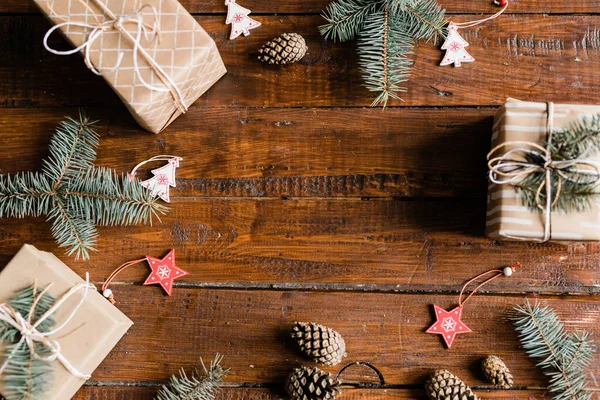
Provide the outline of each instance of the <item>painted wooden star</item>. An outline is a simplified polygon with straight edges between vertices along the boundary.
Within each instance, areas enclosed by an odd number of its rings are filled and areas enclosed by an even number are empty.
[[[189,273],[179,268],[175,264],[175,253],[173,248],[164,258],[160,259],[149,256],[146,257],[148,263],[152,271],[144,283],[144,285],[159,284],[169,296],[171,295],[173,286],[173,281],[188,274]]]
[[[433,306],[437,321],[425,332],[429,333],[442,335],[445,343],[448,349],[450,348],[457,334],[468,333],[473,332],[461,321],[462,307],[461,305],[449,311],[447,311],[440,307],[434,304]]]

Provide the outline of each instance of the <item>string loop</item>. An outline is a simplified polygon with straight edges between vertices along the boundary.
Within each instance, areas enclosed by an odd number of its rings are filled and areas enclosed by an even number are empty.
[[[474,277],[464,284],[460,292],[458,305],[461,307],[482,287],[487,284],[493,281],[503,275],[510,276],[505,270],[497,269],[493,269],[482,273]],[[465,291],[468,286],[473,282],[490,274],[494,274],[493,276],[485,280],[474,288],[467,296],[464,300],[462,299]],[[514,271],[522,265],[518,261],[509,267],[511,271]]]

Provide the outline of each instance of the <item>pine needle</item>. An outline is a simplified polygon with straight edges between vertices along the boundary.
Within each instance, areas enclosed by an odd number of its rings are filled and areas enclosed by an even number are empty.
[[[220,387],[223,379],[228,373],[230,369],[223,369],[220,364],[223,358],[221,355],[217,354],[208,369],[202,360],[200,360],[202,371],[196,369],[189,377],[183,368],[178,375],[173,375],[168,384],[164,385],[155,398],[155,400],[213,400]]]
[[[587,390],[587,381],[586,368],[590,365],[595,349],[595,345],[587,331],[571,334],[567,333],[554,310],[547,306],[541,306],[536,302],[533,306],[527,299],[525,305],[514,308],[520,315],[515,318],[515,325],[523,347],[530,357],[541,359],[537,365],[544,369],[544,374],[550,378],[548,390],[552,395],[554,400],[589,400],[593,394]]]
[[[79,120],[67,118],[60,123],[49,145],[50,156],[43,162],[42,172],[24,172],[13,175],[0,175],[0,217],[24,218],[28,216],[37,217],[45,214],[52,223],[52,234],[59,246],[67,249],[69,255],[85,259],[89,258],[89,251],[93,251],[98,235],[96,225],[116,225],[149,224],[161,214],[165,214],[168,209],[151,196],[149,191],[141,186],[137,180],[131,182],[126,177],[116,174],[113,170],[94,166],[99,136],[95,131],[95,121],[91,121],[81,113]]]

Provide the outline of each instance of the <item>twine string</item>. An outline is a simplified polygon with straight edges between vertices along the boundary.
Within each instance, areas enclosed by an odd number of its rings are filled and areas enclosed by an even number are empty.
[[[92,46],[104,33],[116,31],[129,40],[133,47],[133,68],[135,75],[143,85],[150,90],[158,92],[170,92],[179,110],[184,114],[188,109],[182,94],[173,80],[150,54],[141,45],[142,37],[149,41],[160,40],[159,18],[157,9],[149,4],[143,4],[134,11],[128,14],[116,15],[100,0],[86,0],[92,2],[109,18],[104,22],[99,22],[94,11],[85,2],[84,4],[91,12],[97,22],[93,23],[70,21],[66,21],[55,25],[46,32],[43,41],[44,47],[50,52],[57,55],[70,55],[83,50],[85,62],[88,68],[97,75],[109,74],[118,69],[124,56],[124,51],[119,51],[116,64],[103,73],[93,66],[90,55]],[[91,29],[85,41],[75,49],[63,51],[53,49],[48,43],[49,37],[58,29],[71,26]],[[158,87],[150,84],[143,78],[138,59],[138,53],[144,59],[158,77],[165,87]],[[146,24],[143,19],[143,12],[147,8],[153,13],[153,25]],[[125,28],[125,24],[136,24],[135,37]]]
[[[0,304],[0,320],[6,323],[19,331],[21,337],[7,356],[5,361],[0,367],[0,376],[8,366],[10,361],[15,355],[18,349],[24,344],[28,347],[32,356],[41,361],[50,362],[57,360],[75,377],[83,379],[90,379],[91,375],[82,373],[77,369],[62,355],[60,343],[57,341],[49,338],[63,329],[72,319],[77,313],[80,308],[87,297],[90,289],[96,290],[95,286],[89,283],[89,274],[86,272],[86,281],[74,286],[58,300],[34,323],[32,323],[32,317],[39,302],[49,289],[50,285],[37,295],[37,285],[34,285],[34,299],[26,320],[23,316],[7,303]],[[84,291],[79,301],[65,320],[56,328],[47,332],[40,332],[37,327],[45,321],[63,306],[63,304],[80,290]],[[36,348],[36,343],[40,344],[49,351],[49,356],[42,356]]]
[[[110,289],[109,291],[109,286],[119,273],[131,266],[146,260],[146,258],[136,259],[138,260],[129,261],[121,265],[114,270],[103,284],[101,288],[102,294],[112,303],[110,304],[115,304],[116,302],[114,295]]]
[[[505,271],[500,269],[494,269],[481,273],[474,277],[464,284],[460,292],[459,297],[459,307],[461,307],[482,287],[493,281],[503,275],[505,275]],[[493,276],[485,280],[475,287],[467,296],[464,300],[462,299],[465,291],[468,286],[475,281],[490,274],[494,274]],[[521,263],[515,261],[509,268],[514,271],[521,267]]]
[[[463,28],[468,28],[476,26],[497,18],[503,14],[506,10],[507,9],[509,4],[507,3],[501,10],[494,14],[486,18],[481,19],[473,21],[458,23],[453,22],[453,23],[456,27],[460,29]]]
[[[546,242],[551,239],[552,225],[552,209],[559,199],[564,181],[579,183],[582,176],[589,180],[589,184],[600,180],[600,167],[593,161],[585,159],[588,155],[590,148],[573,160],[553,160],[551,151],[554,128],[553,124],[554,118],[554,103],[547,102],[547,120],[546,124],[547,142],[545,147],[531,141],[508,141],[497,145],[487,154],[490,181],[496,184],[517,184],[532,174],[537,173],[544,173],[545,177],[540,183],[536,191],[535,198],[536,206],[544,213],[544,237],[537,241]],[[508,146],[515,147],[498,156],[492,157],[496,152]],[[553,173],[557,176],[556,192],[554,193],[552,182]],[[517,236],[509,236],[509,237],[522,240],[528,240],[528,238]],[[528,161],[528,159],[538,159],[540,162]],[[542,201],[542,194],[545,194],[545,201]]]
[[[152,157],[137,164],[128,175],[130,181],[134,181],[133,180],[138,169],[144,165],[151,162],[158,161],[169,161],[173,159],[174,159],[178,162],[184,159],[181,157],[170,155],[158,155],[153,157]],[[178,163],[177,166],[179,165]]]

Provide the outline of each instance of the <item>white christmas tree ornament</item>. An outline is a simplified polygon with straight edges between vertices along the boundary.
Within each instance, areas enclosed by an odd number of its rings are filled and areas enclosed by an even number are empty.
[[[231,29],[230,40],[232,40],[243,34],[247,37],[250,33],[250,30],[258,27],[262,24],[248,16],[252,11],[239,5],[233,0],[225,0],[225,3],[228,7],[228,11],[226,20],[226,24],[231,24]]]
[[[448,27],[448,36],[441,49],[447,51],[440,65],[444,66],[452,64],[456,67],[460,67],[462,62],[474,62],[475,60],[465,49],[469,44],[458,32],[458,28],[454,23],[450,23]]]
[[[170,187],[176,187],[176,171],[182,158],[174,156],[157,156],[142,162],[135,167],[129,175],[132,181],[138,168],[149,162],[162,160],[168,162],[167,164],[159,168],[152,170],[153,177],[139,183],[144,187],[150,190],[152,198],[158,196],[164,201],[168,203],[170,202]]]

